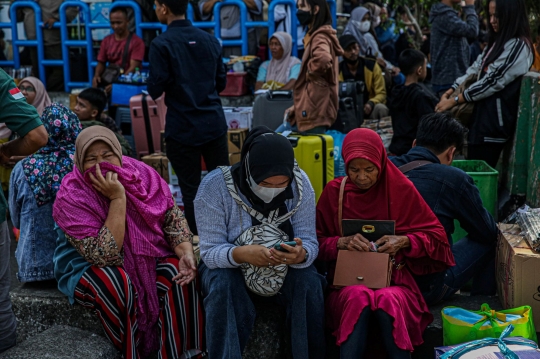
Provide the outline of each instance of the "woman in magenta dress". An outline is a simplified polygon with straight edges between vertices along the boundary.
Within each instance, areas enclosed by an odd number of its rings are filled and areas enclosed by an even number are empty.
[[[339,194],[342,181],[346,181],[344,190],[342,219],[395,220],[395,235],[383,237],[377,241],[378,252],[387,253],[394,257],[391,286],[387,288],[372,290],[362,285],[331,289],[327,298],[327,323],[331,328],[341,352],[341,358],[362,358],[367,346],[368,322],[376,319],[382,332],[380,336],[390,359],[409,358],[415,346],[422,344],[422,333],[433,318],[412,276],[439,271],[455,264],[453,256],[443,227],[413,185],[388,159],[382,142],[378,134],[368,129],[357,129],[350,132],[345,138],[342,151],[348,177],[335,179],[326,186],[317,205],[317,233],[320,246],[319,259],[329,263],[329,283],[333,282],[333,274],[339,250],[369,251],[368,241],[359,234],[348,237],[342,237],[338,219]]]

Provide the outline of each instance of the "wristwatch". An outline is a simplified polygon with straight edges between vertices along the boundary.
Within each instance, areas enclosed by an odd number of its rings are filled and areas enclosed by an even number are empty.
[[[456,96],[454,99],[454,101],[457,103],[455,104],[459,104],[459,96]]]
[[[305,252],[306,252],[305,257],[302,263],[304,263],[308,261],[309,257],[309,252],[304,248],[303,248]]]

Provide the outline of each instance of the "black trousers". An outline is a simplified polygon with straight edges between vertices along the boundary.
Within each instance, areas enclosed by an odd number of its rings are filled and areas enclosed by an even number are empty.
[[[201,156],[203,157],[209,172],[215,169],[219,166],[229,166],[227,133],[222,136],[200,146],[190,146],[182,144],[171,139],[166,139],[166,154],[177,176],[183,198],[185,215],[191,230],[193,234],[198,234],[195,218],[193,203],[199,186],[201,181]]]
[[[468,144],[468,153],[467,160],[484,160],[487,164],[493,168],[496,168],[497,163],[504,148],[507,143],[485,143],[481,144]]]

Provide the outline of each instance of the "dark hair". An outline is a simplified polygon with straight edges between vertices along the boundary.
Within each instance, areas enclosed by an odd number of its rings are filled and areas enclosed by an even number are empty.
[[[88,101],[94,108],[98,110],[98,113],[96,117],[98,121],[107,103],[107,97],[104,91],[100,89],[94,88],[87,88],[81,92],[78,96],[81,99]]]
[[[332,19],[330,11],[328,4],[326,0],[301,0],[305,3],[309,4],[312,13],[314,18],[312,25],[310,25],[308,33],[312,34],[321,27],[325,25],[332,25]],[[314,10],[315,10],[315,6],[319,6],[319,11],[317,14],[313,14]]]
[[[188,0],[157,0],[160,5],[164,5],[168,7],[169,9],[174,15],[179,16],[186,15],[187,10],[188,6]]]
[[[488,25],[488,47],[491,51],[485,60],[486,65],[493,63],[503,52],[506,44],[509,40],[517,38],[523,40],[534,54],[531,36],[531,31],[525,1],[526,0],[487,0],[486,11],[489,20],[489,4],[494,1],[496,5],[496,13],[498,20],[499,33],[496,33],[490,23]]]
[[[464,126],[451,116],[450,112],[444,112],[442,113],[435,113],[423,116],[419,123],[416,139],[416,145],[428,148],[437,155],[442,153],[452,146],[456,147],[458,152],[462,150],[465,136],[468,130]]]
[[[402,73],[407,76],[414,74],[418,68],[424,66],[426,57],[423,53],[417,50],[413,49],[405,49],[401,54],[398,61],[398,65]]]
[[[110,9],[110,14],[116,13],[119,12],[123,13],[125,16],[127,20],[128,18],[128,12],[126,8],[125,7],[117,6],[119,7],[114,7],[111,11]]]

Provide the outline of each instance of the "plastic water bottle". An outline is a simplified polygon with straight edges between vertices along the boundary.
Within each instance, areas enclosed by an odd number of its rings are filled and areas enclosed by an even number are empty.
[[[135,72],[132,77],[132,82],[134,82],[138,83],[142,82],[142,78],[141,74],[138,67],[137,69],[136,67]]]
[[[130,74],[125,75],[125,82],[130,83],[132,82],[132,73],[128,73]]]
[[[238,61],[233,64],[233,70],[235,73],[238,72],[244,72],[244,66],[242,62]]]

